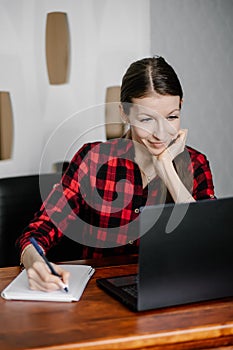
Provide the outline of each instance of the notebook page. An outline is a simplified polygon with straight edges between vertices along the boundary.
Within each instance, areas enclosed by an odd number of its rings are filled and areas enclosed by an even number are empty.
[[[65,302],[78,301],[80,298],[89,280],[93,274],[94,270],[91,266],[85,265],[61,265],[64,269],[70,272],[69,285],[69,291],[68,293],[62,290],[55,291],[51,292],[35,291],[29,288],[28,280],[26,270],[23,270],[1,293],[1,297],[8,300],[23,300],[46,301],[56,301]]]

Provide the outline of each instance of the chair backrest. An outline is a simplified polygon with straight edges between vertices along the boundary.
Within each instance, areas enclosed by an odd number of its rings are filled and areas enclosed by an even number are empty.
[[[125,124],[124,124],[120,114],[119,104],[120,98],[120,86],[111,86],[106,89],[106,95],[105,100],[106,104],[105,109],[105,128],[106,136],[107,140],[114,139],[122,136],[126,130],[125,129]]]
[[[15,246],[15,242],[17,238],[33,217],[35,213],[40,207],[42,203],[40,188],[40,183],[43,183],[43,196],[49,194],[54,184],[58,182],[60,178],[60,174],[56,173],[51,174],[33,175],[6,178],[0,179],[0,267],[19,265],[19,258]],[[79,259],[82,249],[80,245],[67,237],[65,235],[59,244],[50,250],[48,257],[50,260],[55,262]]]

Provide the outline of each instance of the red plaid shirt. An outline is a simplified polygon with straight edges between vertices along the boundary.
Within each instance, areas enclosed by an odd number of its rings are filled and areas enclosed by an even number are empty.
[[[29,244],[29,237],[33,234],[46,253],[54,245],[58,243],[63,234],[75,240],[83,245],[83,258],[100,257],[104,255],[130,253],[135,252],[138,247],[138,220],[140,213],[139,208],[148,205],[158,204],[158,194],[162,181],[157,177],[143,188],[140,170],[138,166],[134,161],[134,150],[133,141],[121,138],[102,143],[98,142],[85,144],[74,156],[67,170],[59,184],[56,184],[48,197],[44,202],[39,212],[35,216],[16,243],[21,251]],[[214,198],[214,189],[209,164],[205,156],[192,148],[187,147],[191,163],[187,170],[193,172],[193,197],[197,200]]]

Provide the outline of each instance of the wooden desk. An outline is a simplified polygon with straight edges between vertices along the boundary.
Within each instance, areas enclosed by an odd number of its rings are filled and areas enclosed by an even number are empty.
[[[89,283],[80,301],[72,303],[61,303],[22,301],[6,301],[0,298],[0,350],[25,349],[40,349],[55,350],[74,349],[85,350],[102,349],[106,350],[111,349],[167,349],[171,350],[186,349],[211,349],[215,348],[224,349],[233,349],[233,299],[197,304],[138,313],[131,312],[96,286],[96,278],[111,276],[126,273],[134,273],[137,267],[135,263],[116,266],[106,267],[97,267],[96,272]],[[18,267],[0,269],[0,291],[20,272]]]

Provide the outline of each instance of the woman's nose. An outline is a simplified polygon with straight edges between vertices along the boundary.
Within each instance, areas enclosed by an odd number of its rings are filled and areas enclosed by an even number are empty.
[[[162,141],[166,141],[168,137],[168,136],[173,135],[177,132],[176,131],[175,129],[167,119],[163,118],[158,118],[155,123],[154,125],[153,136]]]
[[[160,120],[156,120],[154,124],[153,133],[152,133],[154,137],[155,137],[160,140],[165,140],[167,133],[166,126],[163,120],[161,118]]]

